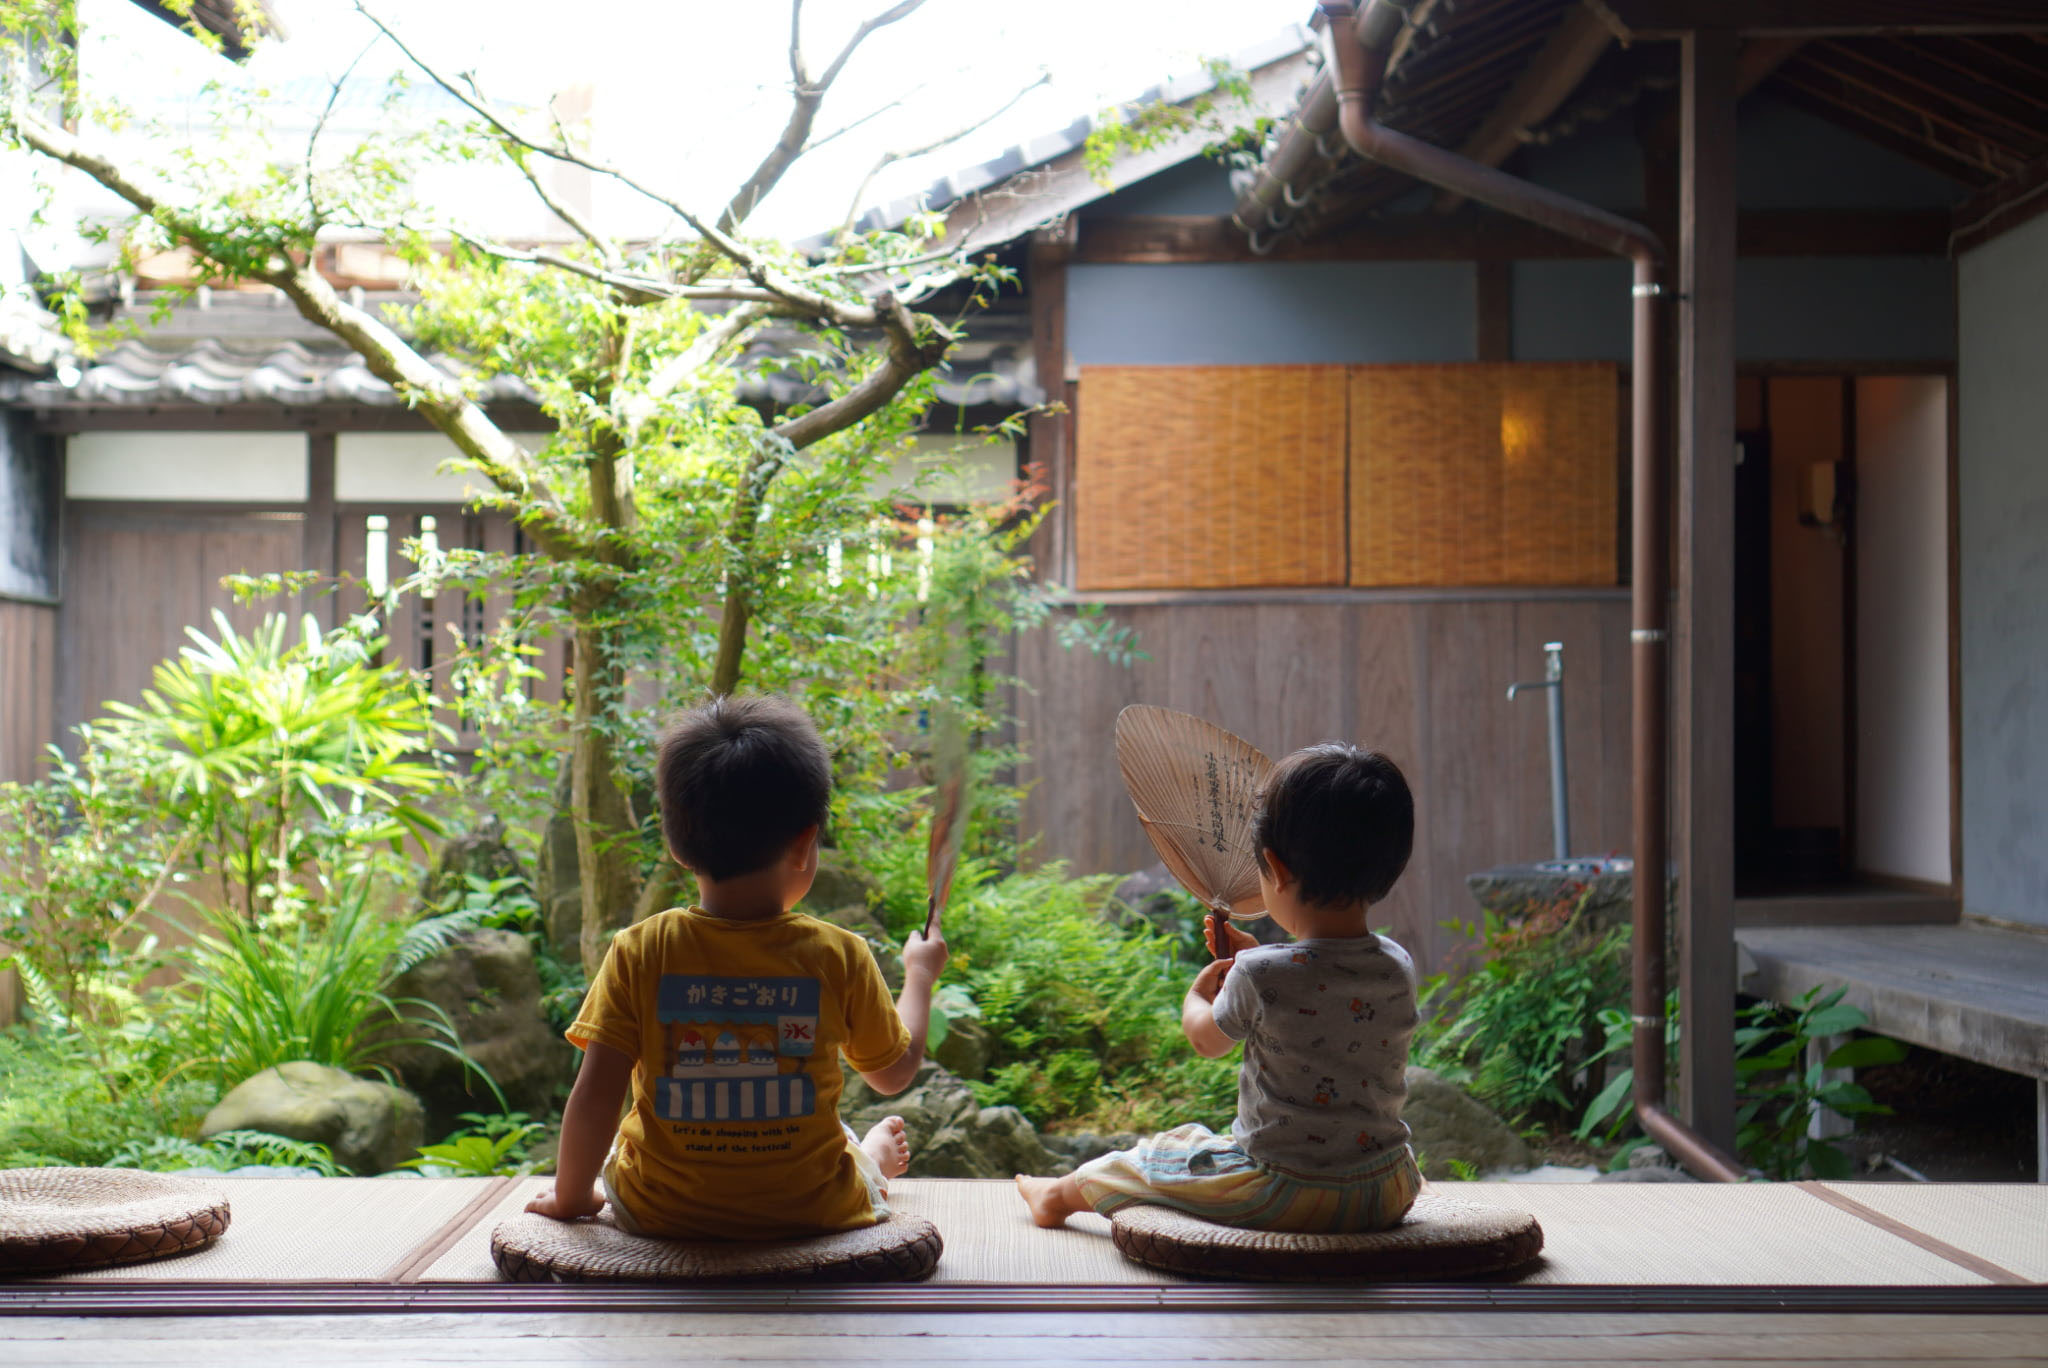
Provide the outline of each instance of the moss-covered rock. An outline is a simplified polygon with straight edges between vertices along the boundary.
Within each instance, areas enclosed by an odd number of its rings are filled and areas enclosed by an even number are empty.
[[[373,1174],[391,1170],[414,1155],[424,1140],[424,1113],[419,1100],[401,1088],[357,1077],[341,1069],[307,1061],[294,1061],[263,1070],[234,1088],[208,1114],[201,1126],[201,1138],[232,1130],[250,1130],[325,1145],[339,1164],[358,1173]]]

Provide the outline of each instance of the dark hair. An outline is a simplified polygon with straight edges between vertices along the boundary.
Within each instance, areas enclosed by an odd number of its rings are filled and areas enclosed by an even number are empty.
[[[808,827],[825,823],[831,784],[831,758],[813,723],[800,708],[785,699],[768,696],[721,697],[677,717],[660,738],[656,777],[664,839],[675,856],[696,873],[718,881],[764,869]]]
[[[1315,905],[1382,901],[1404,869],[1411,853],[1414,823],[1413,797],[1401,770],[1383,754],[1340,743],[1324,743],[1295,752],[1278,762],[1263,788],[1253,826],[1260,867],[1265,869],[1265,851],[1272,850],[1300,882],[1300,898]]]

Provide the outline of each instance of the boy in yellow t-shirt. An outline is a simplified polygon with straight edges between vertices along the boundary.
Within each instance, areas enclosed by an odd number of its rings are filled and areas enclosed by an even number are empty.
[[[769,697],[727,697],[684,715],[661,739],[656,775],[664,836],[672,856],[699,879],[701,905],[665,912],[618,933],[567,1037],[586,1053],[563,1118],[555,1187],[526,1208],[564,1221],[595,1215],[609,1199],[617,1225],[628,1232],[678,1238],[778,1239],[864,1227],[886,1216],[886,1183],[906,1169],[910,1153],[900,1117],[886,1118],[859,1141],[837,1118],[841,1054],[877,1092],[893,1095],[909,1085],[923,1057],[933,984],[948,959],[943,937],[913,934],[903,952],[906,986],[893,1007],[874,957],[860,936],[791,910],[812,886],[830,790],[830,758],[812,723],[793,703]],[[630,1085],[632,1108],[619,1118]]]

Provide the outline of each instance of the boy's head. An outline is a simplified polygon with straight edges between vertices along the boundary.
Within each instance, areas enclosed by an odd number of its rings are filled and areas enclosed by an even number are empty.
[[[1411,854],[1414,820],[1412,794],[1399,768],[1383,754],[1340,743],[1324,743],[1295,752],[1277,763],[1262,791],[1253,831],[1261,867],[1271,874],[1266,855],[1270,851],[1298,884],[1297,895],[1304,903],[1326,906],[1381,902],[1401,874]]]
[[[704,879],[722,881],[768,868],[800,837],[823,825],[828,813],[831,773],[830,755],[809,718],[788,700],[766,696],[723,697],[680,715],[660,738],[656,777],[664,838],[674,858]]]

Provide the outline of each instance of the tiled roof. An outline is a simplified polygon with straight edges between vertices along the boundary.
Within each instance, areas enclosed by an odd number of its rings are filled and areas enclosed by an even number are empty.
[[[922,192],[898,198],[864,211],[853,223],[857,233],[896,227],[919,210],[940,210],[1081,148],[1097,124],[1093,117],[1080,117],[1065,127],[1011,147],[994,158],[955,171],[935,181]],[[1315,35],[1305,26],[1297,25],[1231,57],[1232,65],[1249,72],[1313,49]],[[1144,106],[1160,102],[1177,103],[1190,100],[1214,87],[1208,73],[1194,73],[1152,87],[1125,102],[1127,106]],[[829,241],[831,234],[822,234],[800,245],[821,247]],[[1103,186],[1097,197],[1111,192]]]
[[[55,368],[65,373],[72,364],[72,346],[59,328],[56,316],[41,308],[25,289],[0,289],[0,363],[40,372]]]
[[[118,344],[82,366],[75,382],[0,373],[0,403],[34,408],[188,404],[204,406],[268,405],[297,406],[348,404],[390,408],[402,402],[393,388],[370,372],[360,356],[307,326],[293,314],[261,305],[180,311],[170,325]],[[1042,402],[1023,316],[984,315],[939,375],[938,396],[946,404],[1021,408]],[[818,402],[824,395],[802,377],[771,368],[776,356],[794,357],[816,340],[791,328],[759,333],[741,360],[740,396],[751,402]],[[518,379],[500,376],[488,382],[481,397],[485,403],[534,402],[535,395]]]

